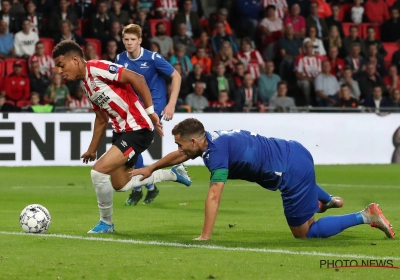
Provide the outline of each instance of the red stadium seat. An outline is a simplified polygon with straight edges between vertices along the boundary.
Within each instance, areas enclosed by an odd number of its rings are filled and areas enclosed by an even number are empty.
[[[21,108],[23,107],[27,107],[31,105],[31,102],[28,100],[19,100],[18,102],[17,100],[16,106]]]
[[[5,72],[5,64],[3,60],[0,60],[0,80],[3,76],[4,78]]]
[[[102,45],[100,40],[92,38],[89,38],[85,40],[88,41],[86,42],[93,44],[96,50],[96,52],[100,60],[102,53]]]
[[[362,32],[361,34],[362,38],[366,39],[368,34],[367,31],[367,30],[369,26],[373,26],[375,30],[375,39],[380,40],[381,33],[380,26],[375,24],[363,23],[361,25]]]
[[[23,75],[28,75],[28,69],[26,60],[22,59],[14,58],[8,58],[6,59],[5,60],[5,75],[8,75],[12,73],[13,71],[13,65],[16,60],[20,61],[23,67],[22,72]]]
[[[80,19],[78,19],[78,28],[79,29],[75,30],[75,33],[81,36],[82,36],[82,20]]]
[[[342,25],[343,31],[345,36],[349,36],[350,32],[350,27],[354,25],[357,25],[357,24],[350,22],[346,22],[342,23]],[[360,24],[359,26],[358,24],[359,37],[363,36],[362,35],[362,28]]]
[[[382,43],[387,53],[387,54],[384,59],[386,63],[390,63],[392,59],[393,53],[399,50],[398,44],[396,43]]]
[[[169,21],[161,19],[153,19],[149,20],[149,21],[151,29],[151,36],[153,36],[154,38],[156,31],[156,25],[160,22],[164,23],[166,28],[166,35],[171,36],[171,25]]]
[[[52,52],[54,48],[54,40],[51,38],[40,38],[40,42],[41,40],[44,44],[45,48],[45,53],[46,55],[50,55],[51,57],[52,53]]]
[[[346,19],[349,15],[351,11],[351,8],[355,5],[351,4],[344,4],[342,5],[341,5],[338,17],[339,20],[342,21]]]

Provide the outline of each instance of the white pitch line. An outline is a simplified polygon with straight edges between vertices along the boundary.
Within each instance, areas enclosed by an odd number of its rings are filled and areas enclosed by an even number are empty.
[[[189,244],[175,243],[155,241],[145,241],[130,239],[116,239],[110,238],[90,237],[78,236],[55,234],[28,234],[21,232],[10,232],[0,231],[0,235],[6,235],[29,236],[52,237],[57,238],[77,240],[96,241],[108,242],[123,243],[135,244],[142,245],[150,245],[170,247],[192,248],[216,250],[231,251],[257,252],[262,253],[274,253],[278,254],[301,255],[316,257],[316,256],[323,257],[345,258],[362,259],[381,259],[400,260],[400,257],[388,256],[359,255],[357,254],[338,254],[321,252],[309,251],[294,251],[279,249],[252,248],[236,247],[231,247],[212,245],[203,245]]]

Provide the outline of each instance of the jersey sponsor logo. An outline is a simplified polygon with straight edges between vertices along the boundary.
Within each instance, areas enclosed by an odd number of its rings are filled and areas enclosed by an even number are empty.
[[[118,70],[118,66],[111,64],[113,65],[109,65],[108,70],[111,74],[115,74],[117,73],[119,69]]]
[[[92,87],[94,91],[97,91],[101,88],[97,87],[97,84],[93,81],[91,81],[91,87]]]
[[[123,147],[127,147],[127,145],[126,141],[123,140],[122,139],[121,144]]]
[[[125,63],[124,66],[126,68],[128,68],[128,63]]]
[[[140,68],[149,68],[149,65],[148,67],[147,62],[145,62],[141,64]]]
[[[92,99],[92,102],[96,104],[98,107],[103,108],[103,107],[110,99],[111,98],[107,96],[103,93],[100,93],[100,94]]]

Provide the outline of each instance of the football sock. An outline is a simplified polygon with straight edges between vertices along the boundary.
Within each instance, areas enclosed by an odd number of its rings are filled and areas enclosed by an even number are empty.
[[[131,179],[124,187],[117,191],[123,192],[134,189],[136,187],[144,185],[150,185],[164,181],[176,181],[177,179],[176,175],[170,170],[155,170],[157,171],[153,172],[151,176],[147,178],[142,181],[140,181],[141,176],[143,175],[138,175],[131,178]]]
[[[134,190],[140,192],[138,191],[142,191],[142,186],[138,186],[140,187],[134,187]]]
[[[307,234],[307,238],[324,238],[332,236],[337,234],[350,227],[355,226],[360,224],[364,224],[364,220],[360,212],[356,213],[338,216],[330,216],[324,217],[315,222],[311,225]]]
[[[331,201],[332,198],[331,197],[328,193],[319,186],[317,184],[318,194],[318,200],[322,202],[324,204],[326,204]]]
[[[96,171],[92,169],[91,172],[91,176],[97,198],[99,211],[100,211],[100,220],[107,224],[112,225],[113,203],[113,196],[114,190],[111,184],[110,179],[110,175],[104,174]]]
[[[153,191],[154,189],[154,184],[149,184],[151,185],[146,185],[147,190],[149,191]]]

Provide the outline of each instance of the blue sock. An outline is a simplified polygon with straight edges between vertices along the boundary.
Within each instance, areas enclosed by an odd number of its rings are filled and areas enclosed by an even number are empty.
[[[324,204],[325,204],[331,201],[331,196],[324,190],[319,186],[317,184],[318,194],[318,200],[322,202]]]
[[[332,236],[337,234],[350,227],[355,226],[361,224],[365,224],[361,213],[353,213],[355,214],[350,214],[339,216],[330,216],[324,217],[315,222],[311,225],[307,234],[307,238],[324,238]]]

